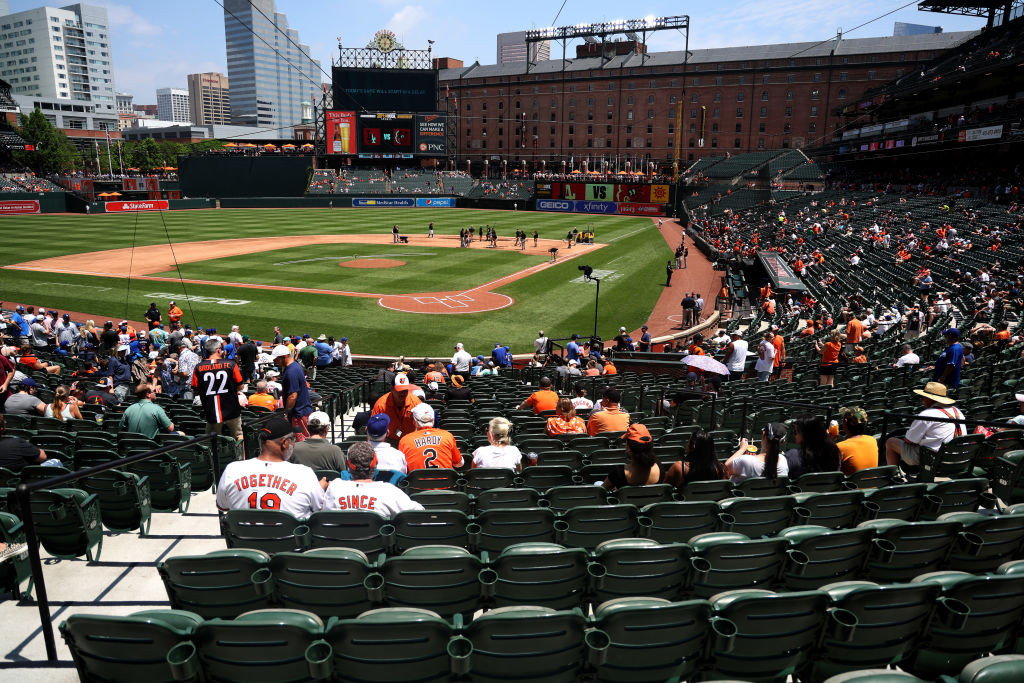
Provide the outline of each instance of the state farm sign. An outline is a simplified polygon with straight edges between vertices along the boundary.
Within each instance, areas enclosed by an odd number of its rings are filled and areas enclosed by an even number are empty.
[[[36,200],[9,200],[7,201],[0,201],[0,215],[35,214],[40,212],[40,203]]]
[[[169,204],[167,200],[150,200],[146,201],[129,201],[105,202],[105,208],[106,212],[121,212],[150,211],[169,210]]]

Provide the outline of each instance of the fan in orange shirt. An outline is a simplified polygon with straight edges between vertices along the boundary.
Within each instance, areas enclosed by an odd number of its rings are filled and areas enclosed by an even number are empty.
[[[248,397],[248,405],[260,407],[273,411],[277,409],[278,405],[278,401],[273,394],[269,393],[266,380],[259,380],[256,385],[256,393]]]
[[[403,436],[397,448],[405,455],[408,471],[427,468],[454,468],[463,466],[463,458],[453,435],[448,431],[434,427],[434,409],[426,403],[420,403],[412,409],[411,413],[416,425],[416,430]]]

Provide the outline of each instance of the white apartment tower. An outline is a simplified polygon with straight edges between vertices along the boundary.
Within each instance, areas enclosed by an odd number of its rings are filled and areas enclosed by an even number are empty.
[[[497,34],[497,49],[496,64],[502,65],[527,62],[527,47],[525,41],[526,31],[520,31]],[[529,50],[529,61],[535,63],[550,60],[550,40],[536,43],[531,43]]]
[[[61,8],[43,7],[0,16],[0,77],[12,84],[12,94],[92,102],[96,113],[116,114],[116,105],[107,8],[85,4],[74,4]]]
[[[177,88],[162,88],[156,90],[157,102],[157,119],[164,121],[170,121],[186,123],[191,123],[191,117],[188,90]]]

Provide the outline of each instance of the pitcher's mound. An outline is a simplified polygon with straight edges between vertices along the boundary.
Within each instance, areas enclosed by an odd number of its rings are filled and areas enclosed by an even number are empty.
[[[390,259],[370,258],[354,259],[339,262],[339,266],[351,268],[371,269],[384,268],[391,268],[405,265],[404,261]]]

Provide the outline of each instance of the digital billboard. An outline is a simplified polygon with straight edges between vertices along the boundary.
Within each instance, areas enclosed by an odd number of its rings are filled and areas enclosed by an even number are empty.
[[[358,153],[394,154],[399,153],[411,154],[415,151],[414,140],[415,115],[410,113],[378,112],[358,115]]]
[[[442,114],[416,114],[415,132],[416,154],[423,156],[446,156],[446,125],[447,117]]]
[[[327,111],[325,121],[325,133],[327,138],[329,154],[342,155],[355,154],[357,149],[353,139],[356,133],[355,113],[351,111]]]
[[[339,109],[366,112],[385,110],[415,112],[431,112],[437,110],[437,71],[422,69],[360,69],[333,67],[332,74],[334,105]]]

